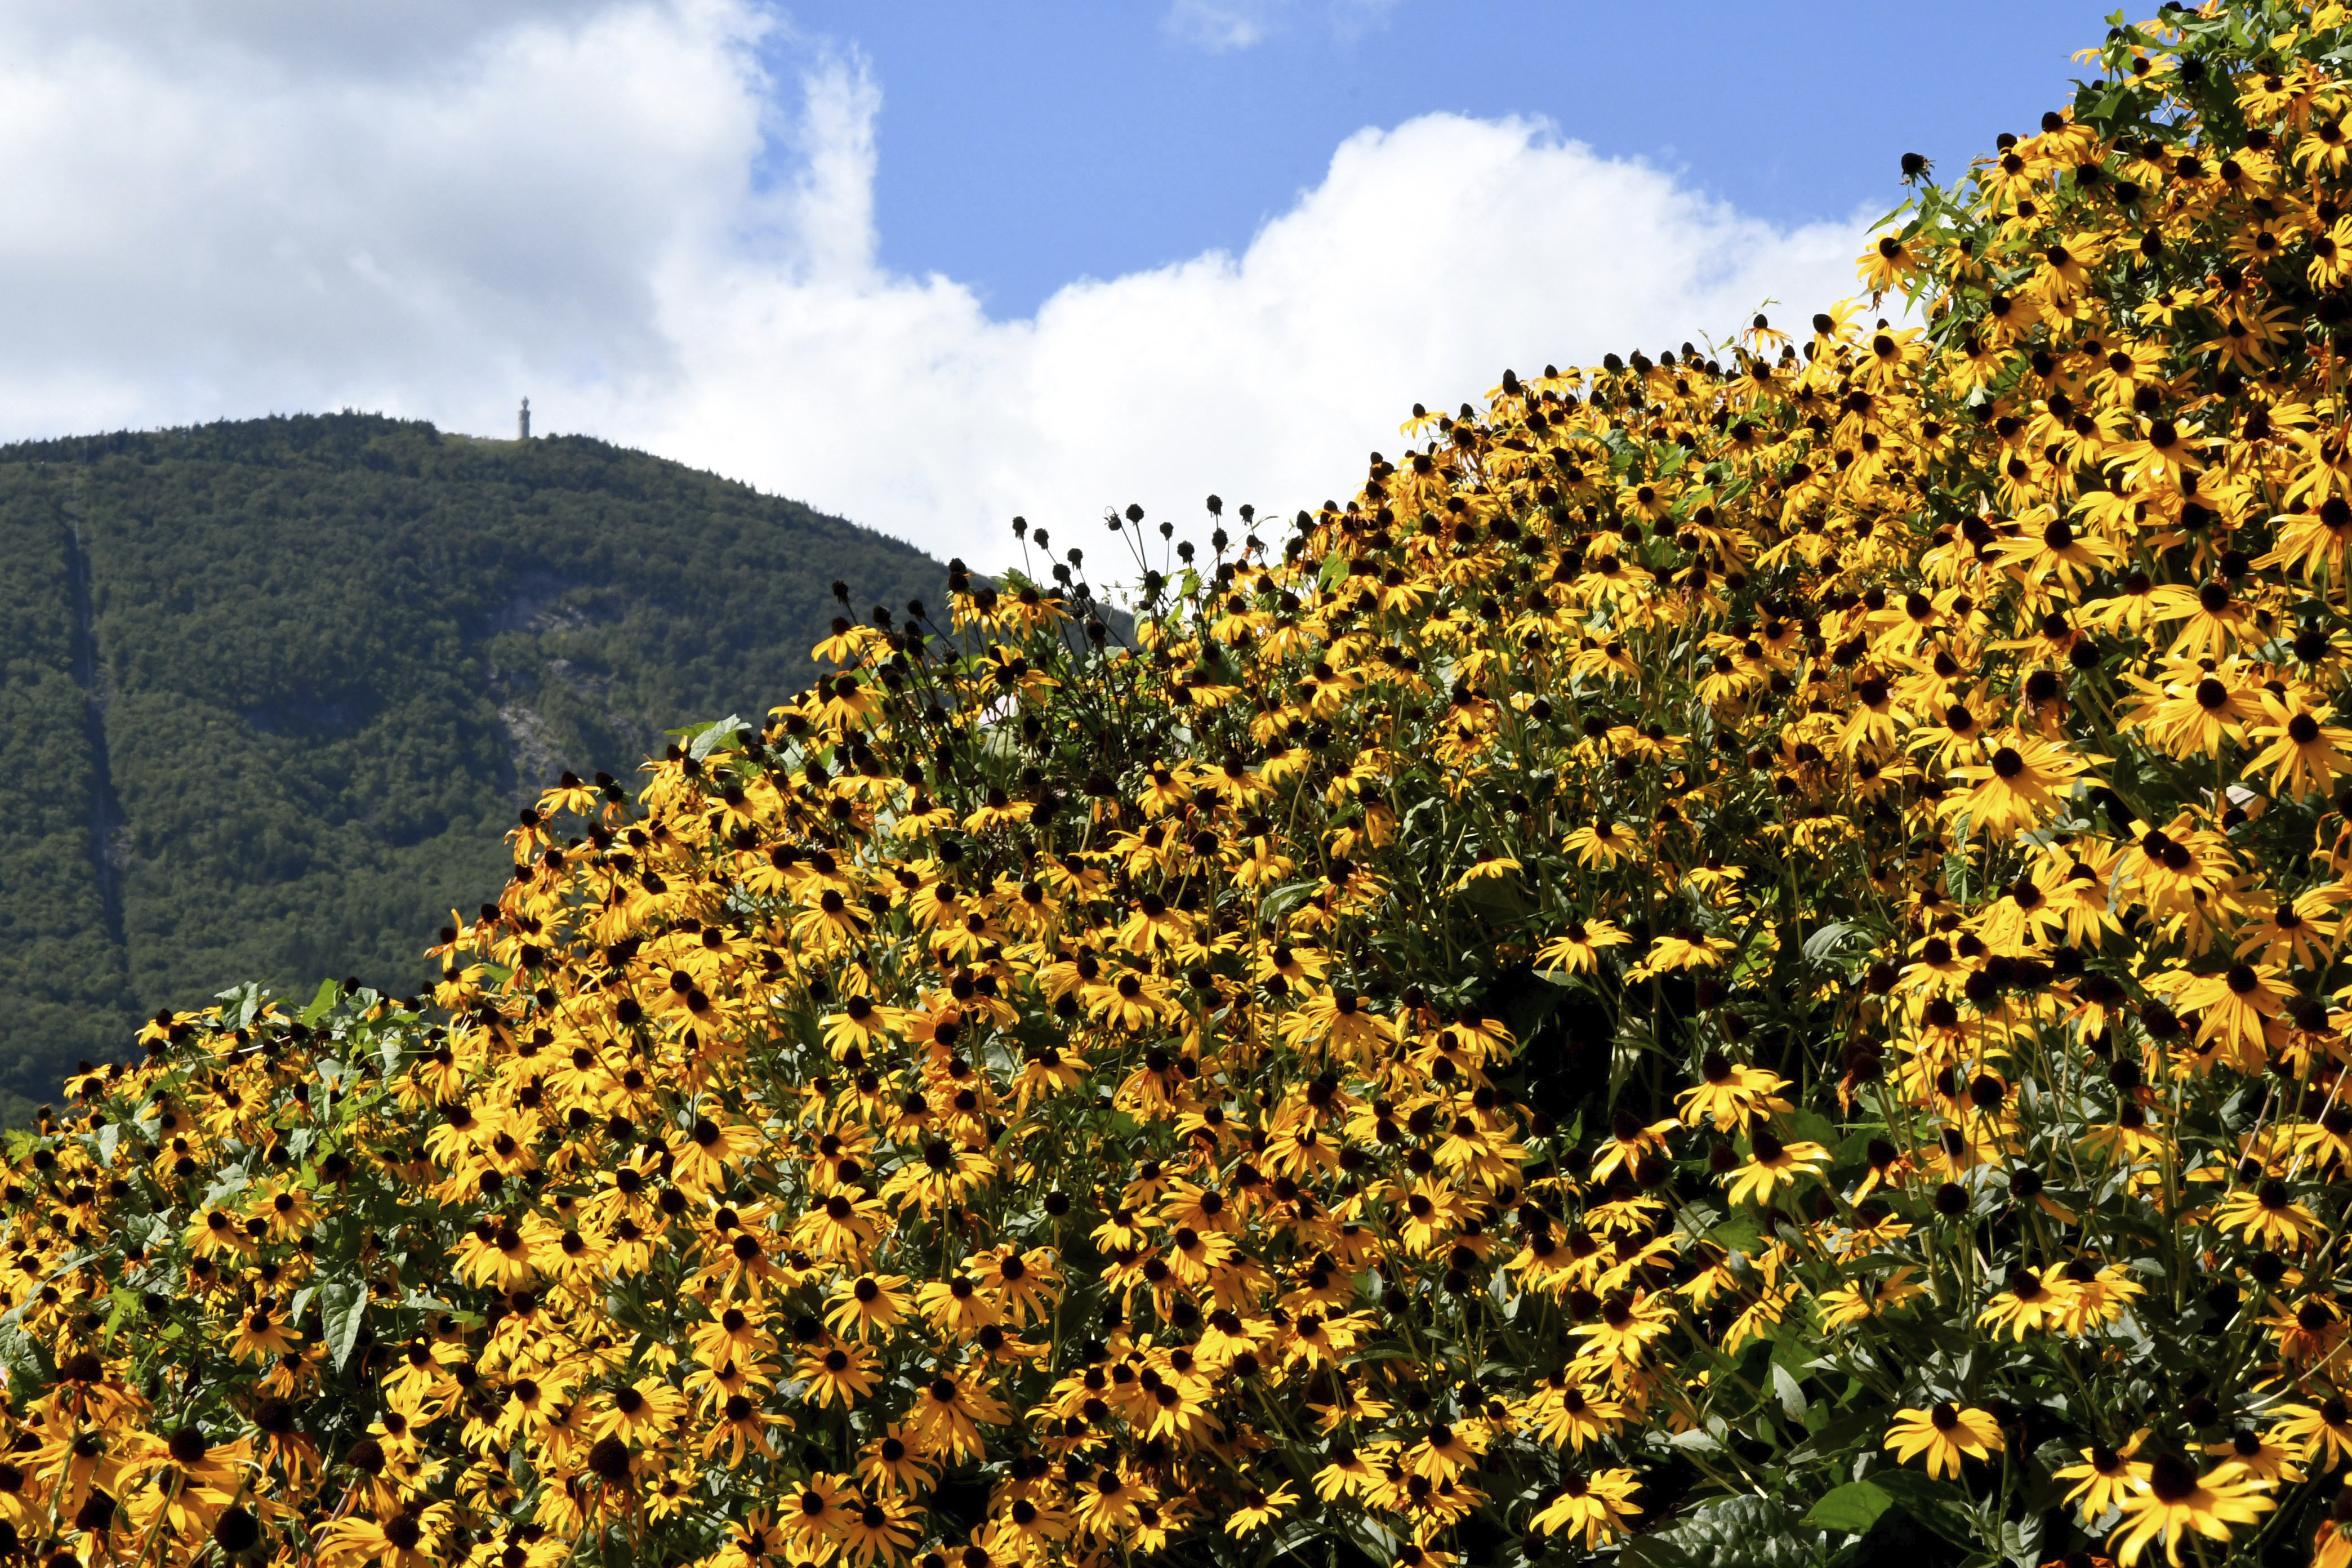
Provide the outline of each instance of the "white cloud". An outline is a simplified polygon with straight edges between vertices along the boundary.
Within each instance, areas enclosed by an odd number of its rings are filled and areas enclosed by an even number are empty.
[[[450,19],[441,53],[403,63],[372,53],[370,37],[298,32],[288,53],[266,52],[240,24],[275,5],[228,7],[218,28],[165,49],[134,20],[52,34],[12,13],[0,26],[0,285],[19,306],[0,384],[0,426],[12,434],[356,403],[464,422],[525,385],[643,384],[671,362],[676,347],[659,336],[655,280],[664,262],[694,247],[742,244],[741,226],[763,215],[747,177],[761,148],[762,92],[749,54],[758,19],[725,6],[613,6],[574,22],[504,6],[500,24],[467,32]]]
[[[1165,17],[1167,29],[1180,38],[1215,52],[1252,47],[1285,24],[1299,8],[1298,0],[1172,0]],[[1356,33],[1380,19],[1395,7],[1400,0],[1327,0],[1329,26],[1343,36]]]
[[[1349,138],[1324,176],[1244,250],[1062,289],[1033,319],[999,322],[955,279],[896,276],[877,264],[872,199],[879,88],[856,58],[822,60],[781,93],[758,64],[775,26],[737,0],[423,7],[436,47],[400,52],[361,19],[278,31],[285,16],[340,11],[250,0],[183,37],[85,2],[11,10],[0,32],[0,288],[19,305],[0,379],[0,437],[352,405],[502,435],[525,392],[542,428],[593,433],[719,470],[983,565],[1003,560],[1014,512],[1093,550],[1104,509],[1139,500],[1156,515],[1194,520],[1208,491],[1282,513],[1343,491],[1415,399],[1443,406],[1477,396],[1500,373],[1731,331],[1768,295],[1801,316],[1851,290],[1857,225],[1780,230],[1696,195],[1663,171],[1600,158],[1535,123],[1433,116]]]
[[[1166,17],[1166,26],[1176,37],[1214,51],[1246,48],[1261,41],[1280,14],[1289,8],[1284,0],[1173,0]]]

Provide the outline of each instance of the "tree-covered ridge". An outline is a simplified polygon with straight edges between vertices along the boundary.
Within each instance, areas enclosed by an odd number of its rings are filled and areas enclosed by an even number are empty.
[[[503,869],[494,841],[517,807],[565,769],[628,777],[679,716],[751,710],[812,676],[808,649],[841,611],[829,585],[845,575],[899,615],[908,598],[940,599],[945,570],[912,548],[740,485],[582,437],[482,442],[384,418],[348,416],[273,419],[0,447],[0,1089],[42,1099],[76,1058],[120,1056],[142,1016],[205,996],[234,974],[293,985],[331,973],[408,990],[421,978],[418,935],[494,891]]]

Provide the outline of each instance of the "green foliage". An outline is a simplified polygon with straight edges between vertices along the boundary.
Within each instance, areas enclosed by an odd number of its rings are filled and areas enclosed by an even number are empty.
[[[207,997],[226,974],[253,975],[305,993],[328,973],[406,992],[426,977],[418,951],[447,912],[493,895],[507,865],[498,839],[518,806],[566,769],[628,777],[679,713],[756,712],[812,679],[808,651],[839,612],[831,582],[856,584],[858,612],[943,597],[944,568],[908,545],[679,465],[575,437],[507,443],[446,436],[425,425],[345,414],[0,447],[0,1089],[43,1099],[73,1059],[121,1054],[140,1016]]]
[[[77,1056],[95,1056],[123,1037],[125,976],[121,944],[111,940],[101,883],[91,872],[91,811],[96,780],[83,692],[76,679],[68,525],[60,509],[32,497],[0,510],[0,554],[10,569],[0,573],[0,1084],[44,1085]],[[0,1101],[0,1117],[19,1124],[30,1102],[14,1094]]]

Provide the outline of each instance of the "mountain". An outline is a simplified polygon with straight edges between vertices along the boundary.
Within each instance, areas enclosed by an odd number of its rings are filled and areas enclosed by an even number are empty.
[[[139,1018],[248,977],[306,990],[330,973],[404,992],[417,988],[432,929],[493,895],[506,866],[499,840],[520,805],[564,770],[627,780],[684,717],[760,712],[813,679],[809,651],[839,612],[832,584],[850,584],[857,612],[944,601],[945,567],[908,544],[718,477],[584,437],[477,440],[410,422],[345,413],[0,447],[0,1115],[14,1122],[76,1059],[121,1054]]]

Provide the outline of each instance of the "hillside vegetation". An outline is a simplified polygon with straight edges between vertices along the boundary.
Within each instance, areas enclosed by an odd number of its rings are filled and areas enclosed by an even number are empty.
[[[944,594],[944,568],[912,548],[733,482],[582,437],[482,442],[385,418],[349,416],[266,420],[0,447],[0,1090],[45,1099],[75,1059],[121,1057],[142,1017],[205,998],[238,975],[289,987],[332,973],[405,994],[425,979],[420,937],[494,890],[504,868],[497,836],[562,770],[625,778],[684,717],[754,710],[813,675],[808,651],[841,611],[830,584],[845,576],[890,611]]]

